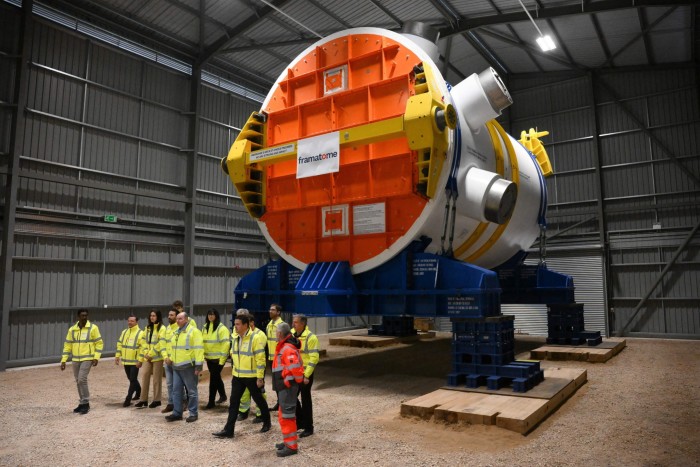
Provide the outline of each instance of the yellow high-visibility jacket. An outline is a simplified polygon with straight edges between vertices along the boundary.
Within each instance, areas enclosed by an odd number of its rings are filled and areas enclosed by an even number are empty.
[[[196,370],[201,370],[204,362],[204,355],[202,334],[190,321],[185,325],[174,332],[171,341],[172,354],[170,357],[173,363],[173,369],[182,369],[194,366]]]
[[[304,366],[304,375],[307,379],[312,375],[318,362],[320,357],[319,350],[319,342],[317,336],[310,331],[307,326],[300,336],[294,336],[300,341],[301,347],[300,351]]]
[[[177,323],[173,323],[165,326],[165,341],[164,346],[160,349],[161,355],[163,359],[172,358],[172,338],[174,334],[178,329]]]
[[[232,375],[237,377],[246,378],[264,378],[265,366],[265,350],[266,342],[259,337],[264,337],[264,332],[253,332],[250,328],[242,338],[235,332],[232,336],[232,345],[231,349],[232,363]]]
[[[274,358],[274,355],[276,350],[277,340],[276,333],[277,325],[284,322],[279,316],[275,321],[271,320],[268,324],[266,329],[266,333],[268,349],[268,358],[271,362]]]
[[[65,363],[70,356],[73,362],[78,362],[96,360],[100,359],[103,348],[103,342],[98,327],[88,320],[85,326],[81,329],[77,322],[69,328],[64,345],[61,363]]]
[[[222,323],[219,323],[217,328],[211,331],[210,330],[210,324],[208,321],[202,330],[204,353],[204,358],[208,360],[219,359],[219,364],[223,365],[226,361],[229,354],[231,339],[230,332],[226,326]]]
[[[143,352],[144,358],[151,357],[151,362],[163,361],[162,353],[162,349],[166,344],[165,340],[166,338],[166,330],[167,326],[160,324],[156,332],[155,328],[149,337],[149,328],[147,326],[144,330],[144,347]]]
[[[140,329],[138,325],[123,330],[117,342],[117,351],[114,357],[118,357],[121,359],[121,363],[126,366],[131,365],[135,365],[139,362],[143,362],[144,358],[143,354],[145,337],[144,332]]]
[[[264,352],[265,347],[267,347],[267,337],[265,333],[259,328],[255,328],[253,331],[254,338],[259,339],[263,341],[263,354]]]

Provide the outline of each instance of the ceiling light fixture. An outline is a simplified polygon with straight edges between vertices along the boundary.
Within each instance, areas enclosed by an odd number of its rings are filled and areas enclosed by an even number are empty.
[[[556,45],[552,39],[550,35],[544,35],[537,25],[527,9],[521,0],[518,1],[526,13],[533,25],[536,29],[540,36],[536,40],[537,44],[540,46],[541,50],[545,52],[556,49]]]

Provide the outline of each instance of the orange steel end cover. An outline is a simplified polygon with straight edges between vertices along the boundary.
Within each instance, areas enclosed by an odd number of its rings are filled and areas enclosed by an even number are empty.
[[[403,136],[387,141],[340,148],[339,172],[303,178],[296,178],[296,160],[289,160],[269,165],[266,169],[266,212],[260,219],[270,237],[283,252],[303,263],[335,261],[348,261],[352,266],[372,258],[386,250],[409,230],[424,209],[427,199],[417,192],[417,156]],[[266,147],[269,147],[404,115],[408,98],[415,94],[413,68],[422,60],[407,47],[387,37],[371,34],[351,34],[330,40],[317,46],[290,66],[270,96],[264,109],[268,114]]]

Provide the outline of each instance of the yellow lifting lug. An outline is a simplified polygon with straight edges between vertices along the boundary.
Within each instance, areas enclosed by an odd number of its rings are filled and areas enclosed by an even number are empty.
[[[539,165],[543,175],[546,177],[552,175],[553,171],[548,155],[542,143],[539,138],[545,136],[549,135],[549,131],[537,131],[530,127],[529,132],[523,131],[521,133],[521,138],[519,141],[524,147],[534,155]]]
[[[232,145],[227,156],[221,162],[223,171],[228,174],[239,194],[244,205],[252,217],[257,218],[261,217],[265,209],[264,168],[260,167],[254,163],[249,163],[249,157],[252,151],[260,149],[264,146],[266,127],[266,115],[258,112],[253,112]]]
[[[437,84],[437,79],[430,65],[423,63],[414,68],[415,78],[415,94],[407,100],[404,118],[404,128],[409,147],[418,153],[417,163],[418,175],[416,187],[418,192],[430,198],[435,195],[443,164],[447,157],[447,150],[449,146],[451,132],[444,130],[457,128],[457,114],[453,106],[444,102],[444,97]]]

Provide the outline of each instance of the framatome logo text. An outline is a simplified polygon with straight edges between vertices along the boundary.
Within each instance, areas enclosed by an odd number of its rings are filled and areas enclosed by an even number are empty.
[[[323,153],[312,156],[306,157],[298,157],[298,164],[304,164],[338,157],[338,153],[334,151],[333,152]]]

